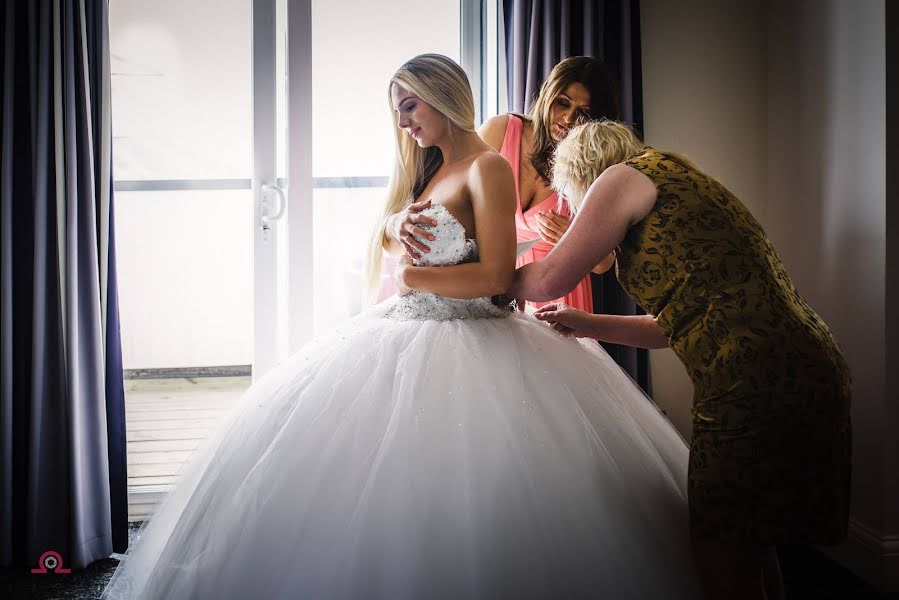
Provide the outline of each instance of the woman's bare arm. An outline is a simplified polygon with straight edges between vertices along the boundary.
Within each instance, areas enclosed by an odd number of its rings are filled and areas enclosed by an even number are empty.
[[[657,194],[655,186],[650,179],[632,167],[619,164],[606,169],[589,188],[574,221],[554,249],[542,260],[531,263],[517,270],[515,281],[507,294],[524,300],[543,301],[560,297],[572,290],[583,277],[606,258],[624,238],[629,228],[644,218],[654,206]]]
[[[596,318],[593,329],[593,338],[604,342],[633,347],[649,349],[660,349],[669,347],[669,341],[655,319],[652,315],[590,315]]]
[[[554,246],[558,244],[560,240],[570,226],[571,221],[569,217],[552,210],[547,211],[538,211],[536,217],[540,238]],[[592,269],[592,272],[600,275],[608,271],[614,265],[615,255],[611,253]]]
[[[401,266],[397,271],[398,283],[403,286],[453,298],[474,298],[500,294],[509,288],[514,275],[516,241],[515,220],[516,201],[511,167],[499,154],[486,153],[476,159],[471,168],[468,185],[474,214],[479,256],[478,262],[442,267],[423,267]]]
[[[563,303],[554,303],[542,307],[535,312],[535,318],[551,324],[553,328],[561,333],[578,337],[587,337],[610,343],[648,349],[665,348],[669,346],[669,341],[662,328],[652,315],[617,315],[593,314],[573,308]]]

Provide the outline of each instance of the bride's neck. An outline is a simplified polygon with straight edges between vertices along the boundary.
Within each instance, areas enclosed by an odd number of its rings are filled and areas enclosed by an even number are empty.
[[[437,144],[443,156],[443,163],[448,165],[465,158],[484,149],[484,143],[480,138],[477,133],[457,130],[442,143]]]

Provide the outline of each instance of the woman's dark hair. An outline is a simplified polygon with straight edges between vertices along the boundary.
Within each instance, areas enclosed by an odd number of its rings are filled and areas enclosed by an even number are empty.
[[[612,73],[602,60],[585,56],[568,57],[556,65],[541,86],[539,93],[527,117],[532,126],[534,147],[529,159],[540,177],[549,185],[552,169],[552,158],[556,143],[550,133],[550,112],[553,102],[564,89],[573,83],[580,83],[586,88],[590,96],[589,110],[582,120],[590,121],[602,119],[621,120],[618,85]]]

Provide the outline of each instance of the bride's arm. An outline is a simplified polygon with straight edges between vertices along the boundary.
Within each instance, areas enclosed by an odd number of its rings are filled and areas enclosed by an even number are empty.
[[[488,153],[476,158],[470,170],[468,185],[474,215],[479,254],[479,262],[443,267],[400,267],[397,274],[398,281],[406,287],[454,298],[472,298],[496,295],[506,291],[514,278],[516,241],[515,222],[516,201],[511,167],[505,159],[494,153]]]

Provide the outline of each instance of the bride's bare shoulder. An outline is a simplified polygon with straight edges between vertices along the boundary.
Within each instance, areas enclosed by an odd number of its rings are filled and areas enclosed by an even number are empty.
[[[499,154],[493,151],[485,151],[477,156],[472,162],[469,172],[469,187],[473,197],[491,198],[491,203],[499,202],[505,200],[514,205],[515,201],[514,188],[514,179],[512,169],[508,162]]]
[[[511,166],[505,158],[497,152],[492,150],[487,150],[477,155],[472,162],[470,172],[473,176],[482,177],[499,177],[512,176],[512,170]]]

